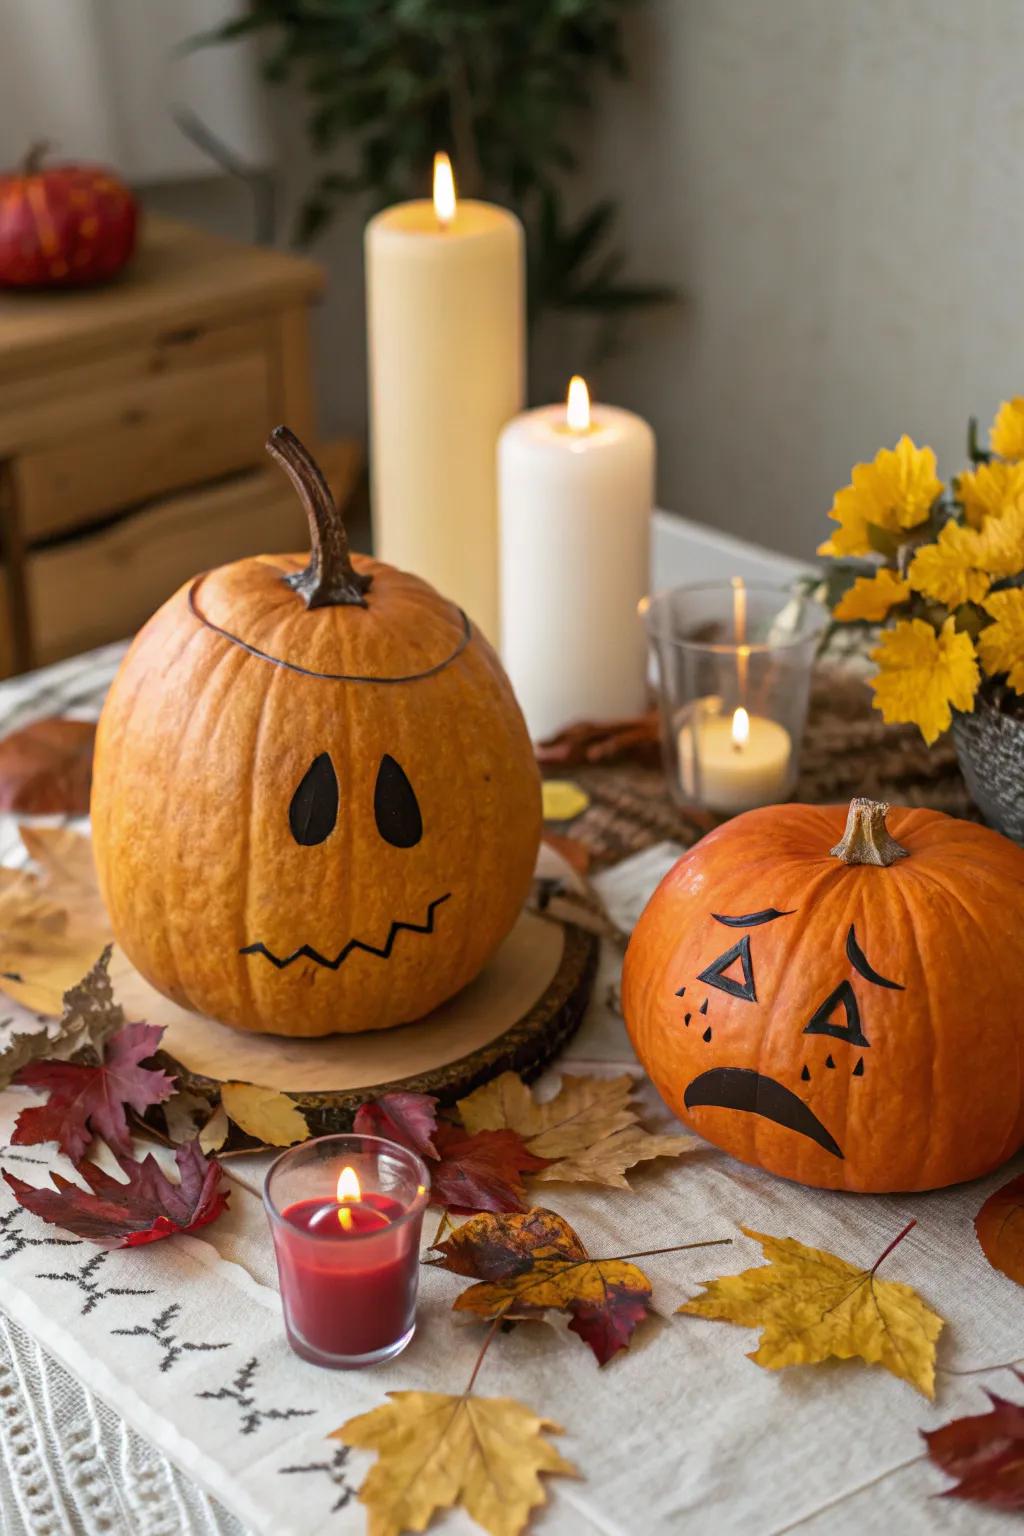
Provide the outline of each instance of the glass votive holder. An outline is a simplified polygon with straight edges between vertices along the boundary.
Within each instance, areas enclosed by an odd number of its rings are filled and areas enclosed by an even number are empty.
[[[286,1332],[293,1351],[317,1365],[340,1369],[364,1367],[396,1356],[413,1338],[419,1271],[420,1231],[430,1189],[427,1167],[416,1154],[397,1143],[373,1136],[346,1134],[315,1138],[283,1152],[272,1165],[265,1180],[264,1199],[274,1240]]]
[[[656,668],[665,769],[670,792],[678,803],[730,814],[788,799],[796,785],[813,665],[829,615],[820,604],[792,589],[736,580],[680,587],[644,600],[641,610]]]

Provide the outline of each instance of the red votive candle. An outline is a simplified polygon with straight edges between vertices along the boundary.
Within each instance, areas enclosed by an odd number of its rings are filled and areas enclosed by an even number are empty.
[[[422,1160],[403,1146],[380,1138],[353,1134],[318,1138],[288,1150],[275,1161],[268,1173],[263,1195],[274,1239],[286,1331],[292,1348],[305,1359],[331,1368],[355,1368],[392,1358],[406,1346],[414,1334],[421,1221],[429,1196],[429,1176]]]

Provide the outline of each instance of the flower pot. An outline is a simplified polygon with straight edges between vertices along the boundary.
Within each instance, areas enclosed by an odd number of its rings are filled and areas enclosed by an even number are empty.
[[[960,768],[970,794],[988,824],[1017,843],[1024,844],[1024,718],[1005,713],[983,698],[979,698],[972,714],[957,713],[954,717],[952,732]]]

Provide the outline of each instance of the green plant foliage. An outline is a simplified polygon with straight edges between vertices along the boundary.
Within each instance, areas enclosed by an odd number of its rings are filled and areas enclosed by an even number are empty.
[[[307,133],[317,154],[345,165],[324,171],[306,196],[297,236],[308,243],[328,226],[340,198],[367,194],[376,206],[424,193],[436,149],[451,153],[461,195],[483,195],[516,209],[528,232],[531,313],[550,307],[610,316],[672,298],[671,290],[622,281],[623,254],[611,242],[616,208],[606,200],[572,221],[563,207],[562,183],[578,164],[574,146],[580,118],[592,107],[592,84],[600,73],[625,77],[622,16],[643,0],[252,0],[248,13],[199,41],[222,41],[253,33],[266,35],[265,75],[273,83],[298,78],[308,99]]]

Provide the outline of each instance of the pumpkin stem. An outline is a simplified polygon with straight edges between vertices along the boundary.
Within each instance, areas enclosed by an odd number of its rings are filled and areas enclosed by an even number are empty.
[[[46,140],[38,140],[31,144],[22,162],[21,173],[25,178],[37,175],[41,170],[43,161],[53,148],[52,142]]]
[[[304,600],[308,608],[347,605],[367,606],[365,594],[372,584],[372,576],[360,574],[353,566],[344,521],[322,472],[311,454],[288,427],[279,424],[272,432],[266,444],[267,451],[287,473],[302,501],[309,521],[311,548],[310,562],[301,572],[290,574],[283,578]]]
[[[882,867],[889,867],[901,858],[909,856],[909,851],[897,842],[888,831],[885,819],[890,808],[888,804],[857,796],[850,803],[846,826],[841,841],[830,849],[830,854],[849,864],[867,864]]]

